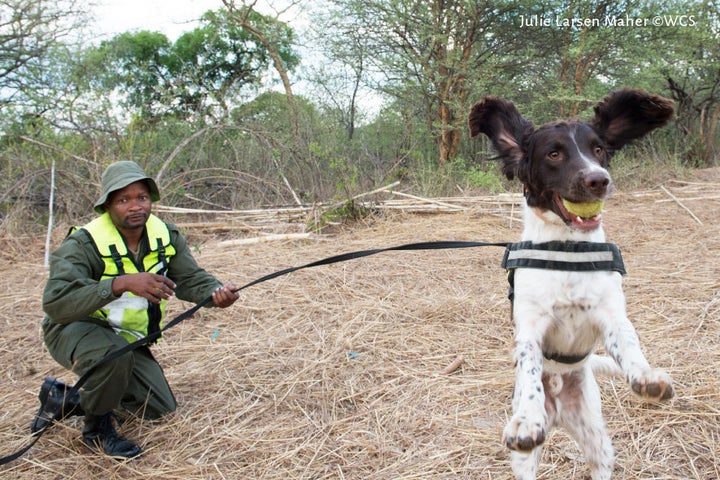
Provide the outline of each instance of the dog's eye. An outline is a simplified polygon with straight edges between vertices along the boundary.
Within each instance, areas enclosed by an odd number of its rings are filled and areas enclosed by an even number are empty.
[[[594,152],[596,156],[600,156],[603,154],[604,150],[605,149],[601,146],[595,146],[594,148]]]
[[[547,154],[548,159],[553,160],[558,160],[560,157],[560,153],[557,151],[552,151]]]

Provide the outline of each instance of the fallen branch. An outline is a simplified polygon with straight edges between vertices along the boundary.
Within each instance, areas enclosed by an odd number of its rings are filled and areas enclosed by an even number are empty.
[[[716,200],[720,199],[720,195],[708,195],[710,196],[694,197],[684,197],[682,200],[686,202],[689,201],[701,201]],[[656,203],[662,203],[674,201],[671,199],[661,199],[656,201]]]
[[[188,228],[206,231],[216,231],[239,230],[261,230],[266,227],[261,226],[251,225],[246,223],[238,224],[223,222],[188,222],[184,223],[174,223],[175,226],[182,229],[188,229]]]
[[[220,246],[232,246],[252,244],[274,241],[308,239],[311,237],[311,233],[296,233],[294,234],[273,234],[250,238],[239,239],[222,241],[217,244]]]
[[[687,207],[676,197],[668,190],[662,185],[660,185],[660,188],[669,196],[682,208],[687,211],[692,218],[698,223],[703,226],[703,222]]]
[[[345,204],[349,201],[353,201],[361,198],[367,196],[388,191],[397,186],[400,185],[400,181],[396,181],[392,183],[383,187],[378,188],[374,190],[358,194],[354,196],[347,200],[340,201],[330,205],[320,205],[319,207],[327,210],[328,209],[336,208]]]
[[[409,198],[423,202],[431,204],[438,205],[448,208],[460,210],[465,210],[468,208],[459,205],[455,205],[447,203],[440,201],[429,199],[413,195],[401,192],[394,191],[390,191],[393,195],[397,195]]]
[[[374,194],[393,190],[391,189],[400,185],[400,181],[396,181],[390,184],[371,191],[359,194],[352,197],[351,200],[357,199]],[[395,192],[390,192],[393,193]]]

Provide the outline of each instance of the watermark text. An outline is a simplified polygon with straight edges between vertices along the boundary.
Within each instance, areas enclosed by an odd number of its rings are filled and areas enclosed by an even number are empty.
[[[552,16],[536,15],[521,15],[519,16],[521,28],[553,27],[581,29],[586,28],[611,27],[695,27],[698,23],[694,15],[660,15],[649,17],[634,17],[629,15],[619,16],[606,16],[598,18],[591,18],[565,17],[558,15]]]

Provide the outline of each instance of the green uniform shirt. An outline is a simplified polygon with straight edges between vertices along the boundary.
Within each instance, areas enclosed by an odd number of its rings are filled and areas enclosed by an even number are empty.
[[[78,230],[67,237],[59,248],[50,255],[50,275],[43,294],[43,308],[46,314],[42,327],[46,328],[53,324],[68,324],[75,321],[84,320],[98,322],[89,316],[118,297],[112,294],[111,279],[100,280],[104,271],[105,265],[98,253],[90,236],[82,230]],[[198,304],[213,293],[221,284],[216,278],[198,266],[189,249],[186,241],[175,225],[169,225],[171,241],[177,251],[170,261],[167,276],[177,285],[175,296],[182,300]],[[140,243],[137,262],[141,263],[143,258],[149,251],[146,235]]]

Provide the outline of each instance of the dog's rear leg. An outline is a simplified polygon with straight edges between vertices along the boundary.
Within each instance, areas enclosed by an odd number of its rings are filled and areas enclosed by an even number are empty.
[[[561,401],[564,407],[559,420],[562,425],[577,442],[582,451],[591,473],[592,480],[609,480],[612,474],[614,459],[614,454],[611,440],[607,432],[602,415],[600,392],[590,364],[586,364],[583,370],[565,381],[565,388],[561,395]]]

